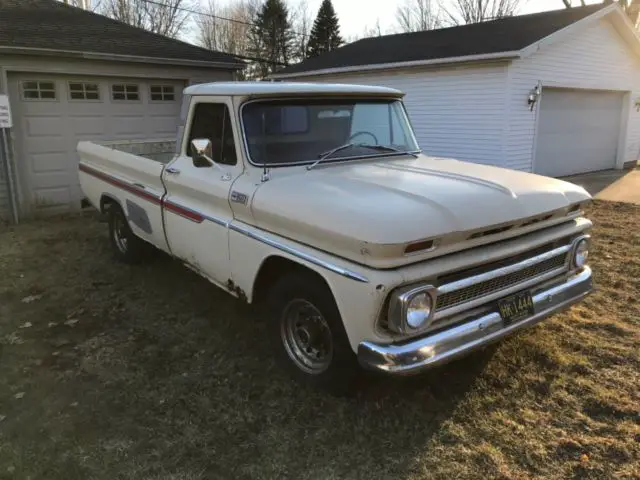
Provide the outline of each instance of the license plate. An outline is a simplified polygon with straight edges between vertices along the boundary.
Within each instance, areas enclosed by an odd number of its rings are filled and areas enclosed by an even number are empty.
[[[498,307],[500,315],[506,325],[516,322],[534,314],[534,307],[530,291],[525,291],[505,298],[498,301]]]

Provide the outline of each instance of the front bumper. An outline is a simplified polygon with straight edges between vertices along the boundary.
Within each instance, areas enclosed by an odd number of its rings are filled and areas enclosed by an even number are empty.
[[[569,278],[566,282],[538,293],[533,298],[535,314],[521,321],[505,326],[498,312],[492,312],[471,321],[435,334],[400,344],[379,344],[365,341],[359,344],[358,353],[359,362],[366,368],[396,375],[410,375],[447,362],[462,356],[524,328],[534,325],[551,315],[567,308],[587,296],[593,290],[592,275],[590,267],[585,267],[581,272]]]

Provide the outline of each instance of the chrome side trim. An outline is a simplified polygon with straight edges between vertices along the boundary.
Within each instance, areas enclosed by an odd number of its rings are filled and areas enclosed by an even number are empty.
[[[531,316],[520,321],[509,325],[505,324],[497,312],[491,312],[471,321],[429,336],[424,337],[401,344],[382,344],[366,341],[360,343],[358,349],[358,361],[366,368],[396,375],[408,375],[418,373],[429,368],[446,363],[501,339],[506,336],[533,325],[581,300],[593,290],[592,273],[589,267],[585,267],[582,271],[561,284],[544,290],[533,297],[535,313]]]
[[[572,245],[565,245],[539,255],[511,265],[493,270],[485,273],[469,277],[453,282],[439,286],[437,290],[438,295],[458,290],[502,276],[527,268],[562,254],[566,254],[572,247]]]
[[[309,262],[350,279],[365,283],[369,283],[369,279],[360,274],[315,257],[306,253],[260,234],[251,231],[237,224],[231,223],[229,228],[248,237],[261,242]]]
[[[169,203],[219,225],[239,233],[297,257],[350,279],[365,283],[369,282],[368,278],[358,273],[318,258],[299,250],[272,239],[264,235],[252,231],[238,224],[227,221],[221,218],[206,214],[201,211],[176,202],[170,198],[165,200],[165,203]]]

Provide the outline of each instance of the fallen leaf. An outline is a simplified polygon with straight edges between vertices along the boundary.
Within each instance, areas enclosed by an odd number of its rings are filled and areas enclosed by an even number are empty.
[[[0,415],[0,422],[4,421],[6,418],[6,416],[4,415]]]
[[[53,353],[52,351],[52,356],[58,356],[60,352],[56,351],[54,351]]]
[[[26,392],[19,392],[14,395],[14,397],[17,399],[22,399],[24,397],[25,393]]]
[[[589,461],[589,459],[588,455],[583,453],[580,457],[580,461],[583,463],[585,463]]]
[[[73,402],[69,405],[72,407],[76,407],[78,406],[78,402]]]
[[[64,324],[68,326],[74,326],[80,321],[77,319],[70,319],[64,322]]]
[[[31,303],[38,300],[43,296],[41,295],[32,295],[22,298],[21,302],[26,303]]]
[[[24,329],[24,328],[28,328],[32,327],[32,323],[30,322],[25,322],[25,323],[19,326],[19,328]]]
[[[58,325],[56,322],[49,322],[48,325],[49,329],[50,328],[54,327]]]

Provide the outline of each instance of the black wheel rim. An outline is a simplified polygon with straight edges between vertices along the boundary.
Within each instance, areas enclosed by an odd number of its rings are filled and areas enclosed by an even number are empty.
[[[329,367],[333,354],[333,338],[328,323],[318,308],[306,300],[302,299],[296,299],[289,302],[283,310],[281,320],[281,337],[287,353],[290,358],[299,369],[310,374],[320,374]]]

